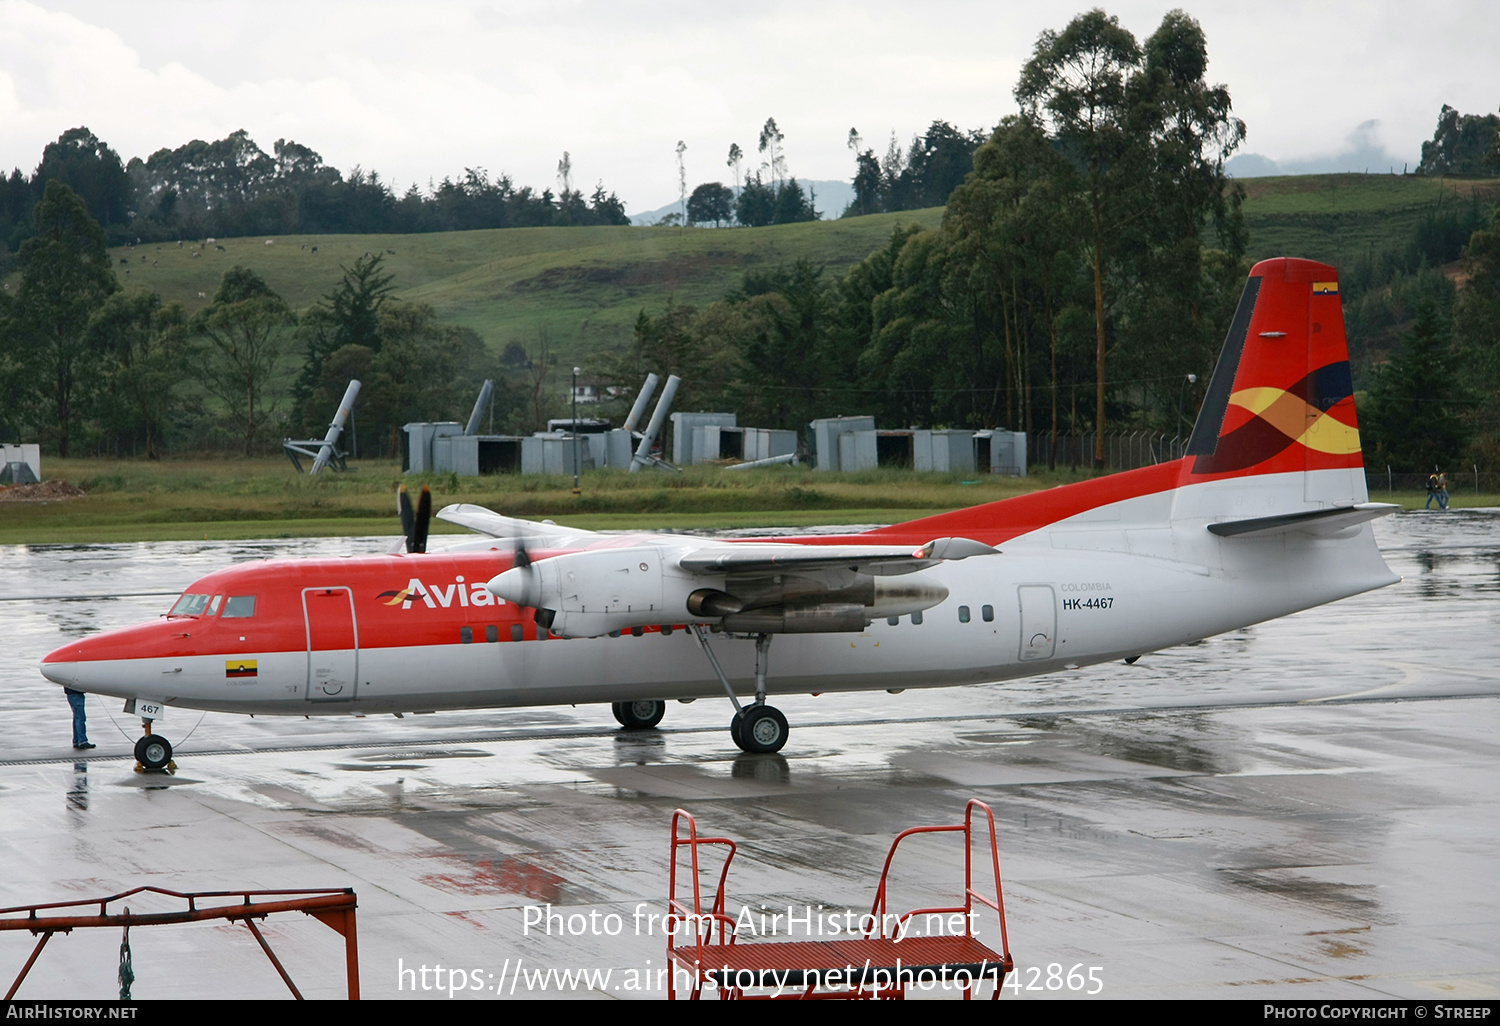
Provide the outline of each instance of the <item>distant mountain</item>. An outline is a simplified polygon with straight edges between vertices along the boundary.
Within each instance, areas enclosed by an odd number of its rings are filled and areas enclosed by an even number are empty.
[[[811,188],[814,194],[814,205],[824,220],[837,219],[854,199],[854,191],[851,182],[824,180],[797,180],[804,190]],[[632,225],[647,226],[657,223],[661,218],[673,213],[681,213],[682,207],[678,200],[655,209],[631,215],[630,220]]]
[[[1240,153],[1226,162],[1225,171],[1235,178],[1251,178],[1284,175],[1310,175],[1340,173],[1395,173],[1398,168],[1404,173],[1415,169],[1417,163],[1409,156],[1397,156],[1386,149],[1380,137],[1380,124],[1378,120],[1370,120],[1360,124],[1348,134],[1336,151],[1327,155],[1278,160],[1256,153]]]

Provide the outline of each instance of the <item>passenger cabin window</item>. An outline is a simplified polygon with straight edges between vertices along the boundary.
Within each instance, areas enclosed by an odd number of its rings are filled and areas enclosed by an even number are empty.
[[[230,596],[226,601],[222,615],[223,618],[247,618],[255,616],[256,596]]]
[[[987,604],[981,607],[982,619],[986,622],[992,622],[994,619],[994,609],[992,605]]]
[[[899,624],[899,616],[888,616],[887,621],[888,625],[895,626]]]
[[[970,608],[966,605],[960,605],[958,608],[958,616],[959,622],[964,623],[970,622]]]
[[[923,615],[921,611],[917,611],[912,614],[911,621],[915,625],[919,625],[923,623]]]

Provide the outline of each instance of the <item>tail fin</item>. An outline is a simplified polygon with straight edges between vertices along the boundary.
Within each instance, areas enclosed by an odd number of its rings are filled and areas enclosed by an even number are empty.
[[[946,535],[977,539],[992,545],[1111,505],[1122,512],[1127,502],[1167,494],[1167,506],[1136,503],[1126,518],[1204,520],[1219,524],[1242,520],[1246,526],[1237,533],[1262,532],[1330,507],[1348,507],[1368,503],[1337,274],[1329,265],[1301,259],[1279,258],[1260,262],[1252,269],[1183,459],[1056,488],[867,532],[859,538],[921,542]],[[1331,512],[1325,519],[1330,526],[1361,521],[1334,517]],[[1235,534],[1235,529],[1221,528],[1214,534]],[[1116,511],[1109,523],[1125,522]]]
[[[1304,500],[1328,505],[1367,501],[1367,497],[1337,273],[1328,265],[1292,257],[1262,261],[1252,269],[1187,447],[1179,484],[1189,484],[1218,479],[1284,473],[1304,474]]]

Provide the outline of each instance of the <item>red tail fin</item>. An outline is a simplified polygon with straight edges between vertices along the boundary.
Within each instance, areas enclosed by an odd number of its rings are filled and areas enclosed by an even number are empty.
[[[1336,469],[1354,470],[1363,468],[1337,274],[1331,266],[1302,259],[1280,258],[1260,262],[1252,270],[1185,454],[1183,480]]]

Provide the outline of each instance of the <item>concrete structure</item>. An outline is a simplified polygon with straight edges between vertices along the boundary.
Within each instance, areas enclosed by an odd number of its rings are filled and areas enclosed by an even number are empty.
[[[716,455],[699,458],[695,448],[695,439],[706,441],[707,436],[699,433],[699,429],[708,427],[721,428],[734,428],[737,423],[737,415],[732,413],[696,412],[677,412],[670,415],[673,428],[672,461],[680,467],[720,457]],[[717,440],[713,451],[717,454]]]
[[[436,439],[463,434],[463,426],[457,422],[415,422],[404,425],[403,430],[405,437],[403,469],[405,473],[430,473],[437,469],[434,463]]]
[[[520,472],[524,474],[544,474],[567,475],[594,469],[595,465],[593,439],[603,437],[599,435],[585,435],[582,440],[588,444],[576,444],[573,436],[565,434],[545,435],[539,434],[520,439]],[[574,466],[575,452],[580,465],[575,472]]]
[[[1026,433],[991,429],[977,432],[959,429],[878,430],[870,415],[818,419],[810,423],[815,469],[827,471],[851,471],[890,467],[901,467],[927,472],[972,473],[977,471],[1026,476]]]
[[[40,452],[39,445],[30,443],[16,444],[7,443],[0,447],[0,484],[38,483],[41,479]]]
[[[971,473],[976,470],[975,449],[973,442],[975,432],[966,430],[943,429],[939,430],[913,430],[913,469],[920,471]]]
[[[981,469],[987,469],[992,473],[1023,477],[1027,476],[1028,457],[1027,448],[1027,435],[1023,432],[1014,432],[995,429],[974,433],[974,466]]]
[[[673,462],[679,466],[728,460],[755,461],[795,455],[797,450],[797,434],[791,430],[739,427],[735,413],[672,413],[673,431]]]
[[[810,424],[814,459],[814,469],[822,471],[837,471],[843,469],[854,469],[853,463],[845,468],[841,455],[841,435],[875,431],[875,422],[873,416],[852,416],[848,417],[820,418]],[[854,451],[851,442],[850,459],[855,460]],[[870,456],[873,460],[873,448]]]

